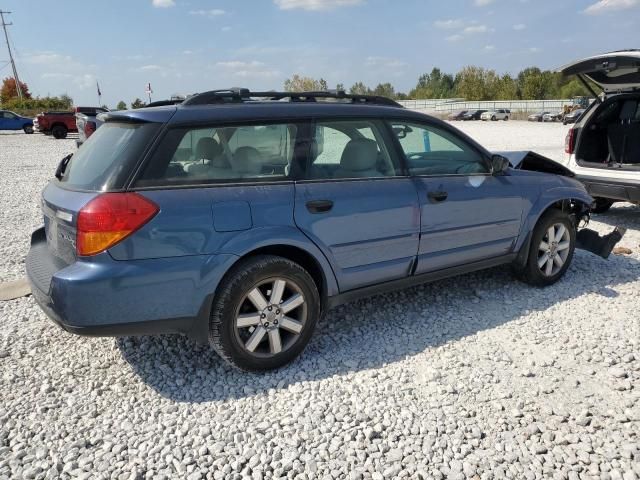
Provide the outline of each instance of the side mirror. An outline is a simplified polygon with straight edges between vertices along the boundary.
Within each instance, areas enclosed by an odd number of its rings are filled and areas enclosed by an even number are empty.
[[[508,159],[500,155],[493,155],[491,158],[492,174],[497,175],[501,175],[506,173],[510,167],[510,163]]]

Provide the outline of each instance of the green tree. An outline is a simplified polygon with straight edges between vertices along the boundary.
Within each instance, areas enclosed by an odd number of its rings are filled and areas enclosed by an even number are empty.
[[[375,87],[371,93],[374,95],[394,99],[396,95],[394,87],[388,82],[383,84],[379,84]]]
[[[117,110],[125,110],[127,109],[127,105],[123,100],[119,101],[116,107]]]
[[[336,88],[337,91],[346,91],[345,87],[343,83],[337,83]]]
[[[0,102],[5,103],[14,98],[18,98],[18,96],[15,79],[11,77],[3,78],[2,85],[0,88]],[[27,84],[21,81],[20,83],[23,99],[31,99],[32,97]]]
[[[284,90],[288,92],[296,92],[315,91],[328,90],[327,82],[322,78],[318,80],[311,77],[306,77],[295,74],[290,78],[286,79],[284,83]]]
[[[145,107],[146,104],[141,100],[142,99],[137,98],[131,103],[131,109],[136,109]]]
[[[73,100],[67,93],[63,94],[58,97],[64,106],[65,109],[71,109],[73,106]]]
[[[352,85],[349,91],[351,94],[356,95],[366,95],[371,93],[371,91],[364,83],[359,81]]]
[[[467,66],[457,73],[455,80],[455,86],[456,96],[464,98],[468,100],[485,100],[490,99],[487,87],[487,73],[484,68],[475,66]]]
[[[518,98],[518,89],[516,81],[508,74],[504,74],[499,80],[495,92],[495,100],[513,100]]]
[[[591,95],[578,79],[573,79],[567,83],[560,88],[560,97],[564,99],[568,99],[579,96],[589,96]]]
[[[410,96],[417,99],[428,98],[449,98],[452,96],[454,88],[454,77],[450,74],[443,74],[439,68],[433,68],[431,72],[421,75],[415,88],[410,92]]]

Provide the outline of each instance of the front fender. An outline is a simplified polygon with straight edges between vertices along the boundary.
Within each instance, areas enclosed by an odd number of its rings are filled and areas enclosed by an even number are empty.
[[[339,292],[334,271],[330,263],[320,249],[295,227],[287,226],[264,226],[250,229],[239,233],[220,246],[217,253],[224,254],[232,254],[241,257],[261,248],[276,246],[291,246],[304,251],[313,257],[322,269],[326,282],[327,296],[337,295]]]
[[[516,250],[521,252],[524,246],[526,251],[530,240],[532,232],[541,216],[551,207],[559,202],[567,201],[580,202],[588,206],[592,205],[594,200],[586,191],[582,185],[571,179],[566,179],[571,182],[576,182],[576,186],[570,185],[566,185],[556,186],[542,191],[537,200],[529,211],[527,216],[523,224],[521,233],[516,246]]]

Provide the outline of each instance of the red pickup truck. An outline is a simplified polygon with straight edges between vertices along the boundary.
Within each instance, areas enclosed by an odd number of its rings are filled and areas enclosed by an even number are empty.
[[[69,132],[77,132],[75,112],[71,111],[53,111],[49,112],[44,112],[36,116],[33,122],[34,130],[48,135],[52,135],[57,139],[62,139],[66,138]]]

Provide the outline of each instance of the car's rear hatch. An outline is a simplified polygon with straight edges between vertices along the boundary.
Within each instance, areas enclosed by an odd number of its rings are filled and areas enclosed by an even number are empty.
[[[574,75],[583,76],[601,88],[606,94],[610,93],[636,90],[640,88],[640,50],[625,50],[602,54],[593,56],[570,63],[558,69],[563,75],[568,76]]]
[[[56,178],[49,183],[42,194],[42,205],[47,245],[50,252],[67,265],[76,260],[76,240],[78,212],[91,200],[103,193],[124,191],[137,166],[144,156],[163,123],[174,113],[175,108],[160,115],[128,115],[104,114],[105,125],[95,132],[73,156],[65,157],[56,171]]]

